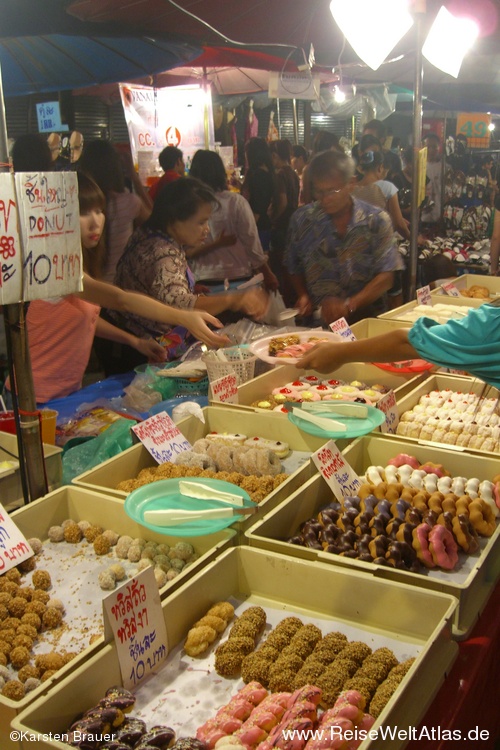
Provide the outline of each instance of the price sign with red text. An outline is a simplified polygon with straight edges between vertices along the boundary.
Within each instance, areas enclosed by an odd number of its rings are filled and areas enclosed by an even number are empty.
[[[378,409],[384,412],[386,418],[381,427],[381,432],[395,434],[399,423],[399,414],[394,391],[392,389],[379,400],[376,405]]]
[[[432,299],[430,289],[431,288],[427,285],[423,287],[416,290],[418,304],[423,305],[432,305]]]
[[[442,284],[441,283],[441,287],[445,293],[449,296],[456,297],[461,297],[461,295],[459,291],[455,285],[451,282],[447,282]]]
[[[157,414],[132,427],[132,431],[148,451],[155,459],[160,464],[171,461],[175,461],[175,457],[182,452],[191,449],[191,445],[170,417],[166,411]]]
[[[27,559],[33,556],[34,552],[24,536],[14,522],[2,505],[0,503],[0,575]]]
[[[18,231],[17,199],[14,186],[13,175],[4,172],[0,177],[0,304],[7,304],[16,303],[22,301],[22,284],[23,262],[21,250],[21,243]]]
[[[337,334],[341,336],[345,340],[355,341],[356,337],[349,326],[345,318],[342,317],[332,322],[329,326],[332,332]]]
[[[103,600],[103,614],[106,642],[114,638],[116,646],[124,687],[133,690],[165,660],[168,654],[168,644],[167,635],[158,586],[154,574],[154,568],[150,566],[115,590]]]
[[[361,482],[357,475],[341,453],[333,440],[330,440],[320,449],[316,453],[312,454],[312,459],[320,472],[332,490],[335,496],[339,499],[345,496],[355,495],[361,486]]]
[[[466,135],[467,139],[467,145],[471,148],[489,148],[490,144],[490,132],[489,127],[491,123],[491,115],[484,113],[458,113],[457,117],[456,134]]]
[[[237,379],[235,374],[228,374],[211,382],[210,385],[213,401],[224,403],[238,403],[238,398]]]

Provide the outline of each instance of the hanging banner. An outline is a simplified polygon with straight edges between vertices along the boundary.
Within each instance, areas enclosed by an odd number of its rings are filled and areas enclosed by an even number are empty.
[[[208,148],[214,150],[215,144],[211,95],[200,86],[170,87],[158,89],[125,83],[120,83],[120,93],[129,135],[133,160],[145,184],[146,178],[156,174],[160,176],[158,161],[158,154],[169,144],[182,150],[186,162],[197,150]],[[206,144],[206,134],[208,134],[208,144]]]
[[[319,74],[313,74],[309,72],[286,73],[280,72],[271,72],[269,75],[269,85],[268,94],[270,99],[290,99],[313,100],[319,99],[320,87],[320,78]]]
[[[491,133],[489,127],[491,124],[491,115],[486,113],[457,113],[456,135],[465,135],[467,138],[467,146],[470,148],[490,148],[490,137]]]
[[[82,290],[82,266],[77,177],[74,172],[51,172],[47,173],[15,173],[14,178],[8,173],[0,174],[0,303],[7,304],[58,297]],[[19,232],[20,227],[22,246]]]

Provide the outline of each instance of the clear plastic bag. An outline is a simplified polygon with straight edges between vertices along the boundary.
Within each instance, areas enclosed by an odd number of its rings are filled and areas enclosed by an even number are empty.
[[[135,424],[133,420],[122,418],[112,424],[96,437],[67,449],[63,454],[62,460],[63,468],[63,484],[71,484],[74,478],[132,446],[133,442],[131,427]]]

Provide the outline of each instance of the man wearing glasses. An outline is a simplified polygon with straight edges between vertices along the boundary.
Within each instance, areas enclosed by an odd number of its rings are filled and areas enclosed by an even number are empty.
[[[346,155],[331,150],[316,155],[308,167],[308,175],[315,200],[297,210],[291,218],[286,255],[286,264],[298,295],[297,306],[300,315],[309,316],[317,309],[325,325],[343,316],[351,323],[366,317],[374,317],[386,309],[385,294],[393,285],[393,272],[402,268],[394,237],[394,231],[390,217],[385,211],[353,197],[351,193],[356,182],[354,161]]]

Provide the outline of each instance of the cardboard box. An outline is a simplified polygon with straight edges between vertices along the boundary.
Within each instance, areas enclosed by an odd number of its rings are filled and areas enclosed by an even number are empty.
[[[12,513],[11,517],[26,538],[37,537],[43,541],[47,540],[49,527],[59,525],[68,518],[76,521],[87,520],[106,529],[111,529],[120,535],[125,534],[171,545],[175,544],[180,539],[157,534],[141,526],[126,515],[120,500],[81,488],[65,486],[32,503]],[[8,735],[9,724],[15,714],[42,695],[47,695],[55,684],[61,681],[67,674],[83,664],[94,653],[105,644],[102,638],[87,648],[49,680],[27,695],[20,701],[13,701],[0,695],[0,746],[3,750],[19,748],[19,744],[10,741]],[[187,578],[212,560],[223,550],[235,542],[235,532],[228,529],[215,534],[191,540],[200,557],[160,590],[161,596],[166,596],[180,586]],[[107,593],[101,590],[97,582],[98,569],[102,568],[96,556],[95,599],[104,597]],[[61,547],[67,550],[68,559],[75,558],[75,545],[61,542]],[[44,568],[43,555],[37,565],[38,570]],[[119,560],[105,558],[108,565]]]
[[[469,378],[458,375],[449,375],[436,373],[423,380],[401,398],[398,403],[399,416],[413,408],[419,403],[420,398],[434,390],[443,390],[447,389],[456,392],[481,394],[484,386],[483,382],[473,378]],[[403,439],[423,445],[442,445],[448,449],[482,456],[486,451],[450,444],[443,444],[431,442],[409,436],[396,434],[388,436],[397,441]],[[500,391],[491,386],[486,394],[487,398],[496,398],[500,396]],[[498,456],[497,452],[489,454]]]
[[[243,433],[250,437],[257,436],[288,443],[291,450],[310,454],[320,448],[326,441],[322,438],[312,436],[302,431],[278,413],[255,413],[251,411],[243,415],[240,410],[214,406],[203,409],[205,420],[204,424],[197,418],[192,416],[179,422],[178,427],[191,444],[211,431],[233,433]],[[136,477],[142,469],[158,465],[141,443],[129,449],[75,478],[74,484],[125,499],[128,493],[115,489],[121,481]],[[269,509],[280,502],[317,471],[312,461],[308,458],[290,477],[260,503],[259,507]],[[248,527],[255,518],[251,517],[248,521],[238,523],[239,528]]]
[[[319,510],[332,501],[332,492],[324,479],[318,474],[276,509],[257,522],[245,535],[250,545],[312,561],[323,561],[339,567],[346,567],[371,574],[376,578],[390,579],[412,587],[446,593],[455,597],[458,602],[452,629],[456,638],[463,638],[468,634],[484,607],[500,575],[500,524],[490,539],[482,538],[482,552],[468,557],[461,573],[444,571],[423,573],[413,573],[344,557],[288,543],[286,540],[296,533],[302,523],[317,514]],[[370,435],[356,440],[343,452],[346,459],[358,475],[362,475],[370,465],[385,466],[389,459],[401,452],[416,456],[421,463],[428,461],[441,464],[454,476],[474,477],[491,480],[498,472],[498,461],[489,456],[469,456],[450,450],[417,446],[401,440],[396,444],[390,437]]]
[[[23,505],[24,499],[19,468],[14,468],[0,473],[0,502],[9,511]],[[60,486],[62,481],[62,449],[56,446],[44,444],[43,448],[49,492]],[[17,460],[18,452],[17,436],[10,433],[0,432],[0,461],[8,461]]]
[[[192,734],[193,720],[199,726],[214,715],[217,709],[244,685],[240,679],[222,680],[213,670],[213,656],[209,655],[210,670],[199,669],[197,661],[185,656],[181,649],[188,630],[215,602],[230,599],[279,611],[283,617],[296,614],[306,622],[317,618],[328,622],[329,630],[360,629],[367,643],[411,644],[417,659],[373,727],[416,725],[439,687],[457,652],[457,645],[452,641],[450,623],[456,604],[452,597],[373,578],[348,569],[336,569],[323,563],[311,563],[261,550],[240,547],[223,552],[216,561],[194,577],[163,602],[170,653],[165,666],[136,691],[142,717],[146,698],[161,707],[155,715],[155,723],[173,724],[178,736]],[[48,736],[49,732],[64,732],[79,713],[93,706],[110,686],[121,683],[116,647],[113,643],[107,645],[76,672],[65,679],[51,694],[28,707],[12,724],[18,731],[40,734],[39,747],[63,750],[66,746]],[[196,700],[178,701],[182,681],[188,679],[193,661],[197,676]],[[397,750],[405,743],[398,739],[384,742],[384,750]],[[375,741],[365,740],[359,750],[374,750],[381,745]]]
[[[484,287],[490,291],[490,298],[494,298],[500,294],[500,278],[498,277],[488,275],[468,274],[466,273],[451,280],[454,286],[459,290],[469,289],[473,286],[480,286]],[[440,286],[431,292],[431,296],[441,297],[444,295],[448,297],[442,288]]]
[[[446,298],[439,298],[433,297],[433,304],[425,306],[430,308],[427,315],[432,316],[432,307],[437,304],[442,305],[444,304],[462,309],[457,311],[457,317],[463,317],[464,308],[476,308],[485,303],[485,300],[480,300],[464,297],[454,297],[446,295]],[[380,315],[378,319],[389,320],[398,320],[412,323],[415,322],[408,317],[408,313],[411,313],[415,307],[420,304],[415,300]]]

